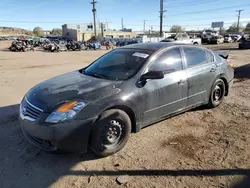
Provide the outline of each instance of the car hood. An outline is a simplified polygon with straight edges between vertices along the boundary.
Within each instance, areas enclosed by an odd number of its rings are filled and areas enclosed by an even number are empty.
[[[108,96],[116,94],[121,90],[116,87],[122,82],[120,81],[115,81],[96,78],[91,76],[85,75],[78,71],[67,73],[50,79],[43,82],[39,84],[34,87],[27,93],[26,97],[29,102],[38,107],[42,109],[46,112],[50,112],[66,101],[75,100],[85,100],[93,102],[99,100]]]

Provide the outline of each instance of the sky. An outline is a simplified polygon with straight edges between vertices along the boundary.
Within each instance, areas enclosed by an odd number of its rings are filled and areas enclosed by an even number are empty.
[[[0,0],[0,26],[17,27],[32,30],[34,27],[39,26],[45,29],[61,28],[61,25],[67,23],[73,23],[77,24],[82,23],[91,23],[93,20],[91,0]],[[232,23],[237,22],[237,14],[236,10],[243,9],[245,10],[241,12],[241,21],[242,25],[246,25],[250,20],[250,0],[242,0],[238,1],[234,0],[164,0],[164,13],[163,30],[169,30],[171,26],[175,24],[183,26],[186,30],[210,28],[213,21],[224,21],[224,27],[228,28]],[[123,18],[125,28],[131,28],[137,31],[143,30],[143,24],[145,19],[146,30],[152,29],[155,30],[159,30],[159,16],[160,0],[97,0],[96,8],[97,10],[97,20],[108,24],[108,29],[121,29],[121,18]]]

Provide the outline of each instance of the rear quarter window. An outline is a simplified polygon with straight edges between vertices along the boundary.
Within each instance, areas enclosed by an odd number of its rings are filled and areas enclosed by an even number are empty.
[[[215,52],[215,59],[216,63],[221,63],[222,61],[222,57],[221,57],[217,54]]]
[[[214,62],[214,57],[213,53],[209,52],[211,51],[206,50],[207,58],[208,62]]]

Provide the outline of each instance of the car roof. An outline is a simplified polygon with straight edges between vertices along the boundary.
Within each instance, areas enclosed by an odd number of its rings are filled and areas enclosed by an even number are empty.
[[[164,48],[172,46],[176,46],[187,45],[187,44],[176,43],[168,42],[159,42],[155,43],[144,43],[134,44],[128,45],[121,47],[121,48],[125,49],[123,48],[130,49],[139,49],[143,50],[156,51],[162,48]]]

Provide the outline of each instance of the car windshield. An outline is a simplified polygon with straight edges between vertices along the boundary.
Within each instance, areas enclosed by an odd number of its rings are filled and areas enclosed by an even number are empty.
[[[168,37],[166,38],[168,39],[173,39],[177,36],[176,35],[172,35]]]
[[[141,68],[146,61],[148,59],[152,52],[148,51],[133,49],[116,49],[107,54],[106,54],[97,60],[83,71],[84,74],[96,77],[113,80],[125,80],[131,77],[137,73]]]

